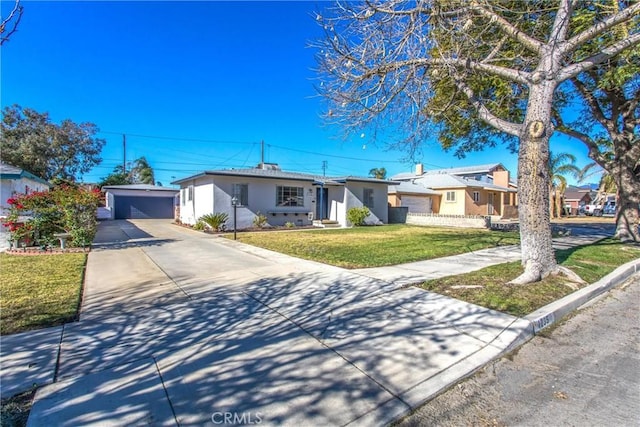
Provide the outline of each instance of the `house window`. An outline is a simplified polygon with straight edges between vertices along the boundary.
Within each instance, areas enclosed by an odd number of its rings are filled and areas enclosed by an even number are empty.
[[[477,203],[480,201],[480,193],[478,191],[474,191],[473,194],[473,201]]]
[[[374,207],[374,190],[370,188],[364,188],[363,191],[363,205],[368,208],[373,209]]]
[[[186,201],[192,201],[193,199],[194,186],[192,185],[190,185],[186,190]]]
[[[276,206],[304,206],[304,187],[277,186],[277,191]]]
[[[235,197],[238,201],[239,206],[248,206],[248,184],[233,184],[232,197]]]
[[[503,204],[506,205],[510,205],[510,194],[508,193],[504,193],[503,200]]]
[[[447,191],[446,194],[446,201],[449,202],[455,202],[456,200],[456,192],[454,191]]]

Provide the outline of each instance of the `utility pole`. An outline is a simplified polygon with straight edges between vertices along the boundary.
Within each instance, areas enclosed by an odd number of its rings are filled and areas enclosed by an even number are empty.
[[[323,162],[322,160],[322,164],[323,176],[326,176],[326,171],[328,163],[325,159]]]
[[[123,134],[123,174],[126,174],[126,136],[127,135]]]
[[[262,140],[261,143],[261,169],[265,170],[264,155],[264,140]]]

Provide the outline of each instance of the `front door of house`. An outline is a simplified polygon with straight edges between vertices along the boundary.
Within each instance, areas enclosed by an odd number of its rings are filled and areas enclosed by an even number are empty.
[[[315,211],[316,218],[320,220],[328,218],[328,189],[323,187],[318,187],[316,190],[316,213]]]

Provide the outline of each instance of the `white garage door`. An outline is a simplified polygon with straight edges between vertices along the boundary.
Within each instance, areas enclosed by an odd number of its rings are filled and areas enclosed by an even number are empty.
[[[401,201],[401,205],[407,207],[409,213],[432,213],[432,199],[429,197],[409,196],[403,195]]]

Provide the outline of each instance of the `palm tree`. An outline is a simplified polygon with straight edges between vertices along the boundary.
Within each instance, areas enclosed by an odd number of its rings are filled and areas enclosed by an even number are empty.
[[[374,178],[379,179],[386,179],[387,172],[385,168],[383,167],[381,168],[373,168],[369,171],[369,175]]]
[[[588,178],[596,174],[601,174],[598,186],[598,190],[596,200],[601,200],[607,195],[617,193],[617,186],[614,177],[606,171],[595,162],[593,162],[586,165],[580,172],[578,178],[579,182],[584,182]]]
[[[154,172],[152,168],[144,156],[135,160],[134,166],[131,172],[132,177],[132,181],[135,183],[148,184],[153,185],[155,182],[154,176]]]
[[[555,218],[560,216],[562,211],[562,199],[567,186],[567,181],[565,175],[569,174],[579,178],[581,170],[575,164],[576,158],[573,154],[567,153],[560,153],[556,155],[550,152],[549,163],[549,168],[550,186],[549,190],[550,198],[549,203],[550,217]]]

